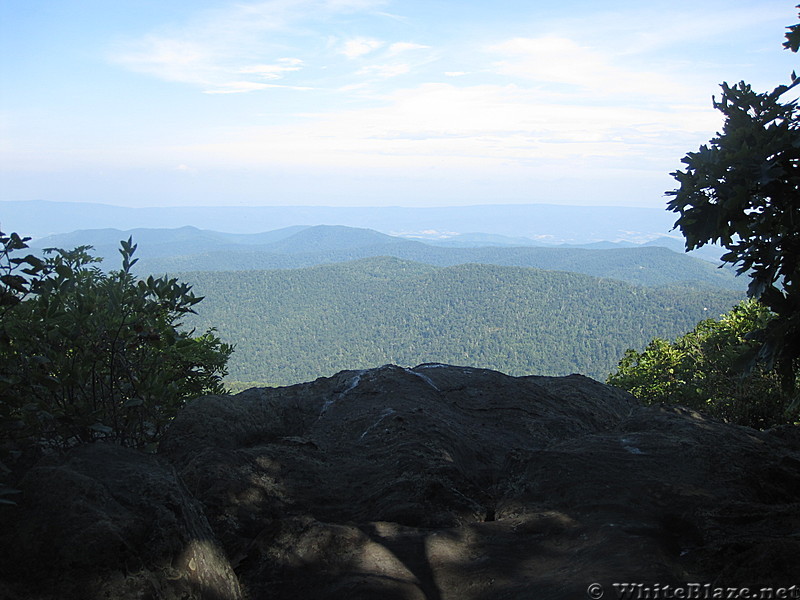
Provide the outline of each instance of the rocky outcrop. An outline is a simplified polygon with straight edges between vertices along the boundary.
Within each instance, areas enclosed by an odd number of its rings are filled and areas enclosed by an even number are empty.
[[[238,600],[242,598],[238,580],[209,526],[201,504],[191,496],[168,463],[154,456],[112,445],[95,444],[74,449],[66,457],[44,461],[27,473],[21,484],[23,497],[17,507],[4,507],[0,514],[0,571],[5,587],[0,584],[0,598],[68,599],[172,599]]]
[[[642,406],[628,394],[584,377],[511,377],[488,370],[429,364],[409,369],[393,366],[344,373],[291,387],[248,390],[236,396],[199,398],[178,414],[155,457],[100,446],[78,449],[56,465],[41,465],[28,474],[15,521],[2,520],[5,582],[19,598],[49,598],[55,581],[68,579],[91,593],[70,597],[310,599],[358,598],[405,599],[584,598],[589,584],[598,583],[614,598],[613,583],[680,584],[688,582],[756,587],[800,584],[800,434],[795,426],[764,432],[722,424],[687,410]],[[42,573],[38,595],[28,595],[21,583],[37,578]]]

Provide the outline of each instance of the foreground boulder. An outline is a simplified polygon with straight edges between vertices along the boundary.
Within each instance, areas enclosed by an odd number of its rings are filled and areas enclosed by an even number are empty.
[[[80,449],[29,472],[13,521],[0,515],[4,590],[19,598],[166,598],[487,600],[501,598],[585,599],[589,584],[603,585],[606,599],[617,597],[612,584],[744,586],[789,586],[800,583],[800,435],[796,426],[762,432],[715,422],[683,409],[644,407],[628,394],[584,377],[511,377],[488,370],[428,364],[409,369],[393,366],[348,372],[291,387],[252,389],[235,396],[208,396],[191,403],[174,420],[156,457],[100,446]],[[58,582],[70,581],[70,593],[57,594]]]
[[[0,598],[75,599],[113,599],[238,600],[242,597],[238,581],[226,557],[219,547],[203,513],[203,507],[188,493],[170,465],[154,456],[113,445],[95,444],[74,449],[63,458],[44,461],[27,474],[21,484],[23,496],[17,507],[1,507],[0,516]]]
[[[211,524],[252,598],[583,598],[590,583],[641,582],[645,584],[691,582],[743,585],[793,584],[800,567],[800,439],[795,428],[766,433],[710,421],[684,409],[646,408],[626,393],[581,376],[516,378],[485,370],[430,364],[408,369],[392,366],[365,371],[350,371],[310,383],[277,389],[254,389],[232,397],[206,397],[195,402],[179,415],[160,448],[205,508]]]

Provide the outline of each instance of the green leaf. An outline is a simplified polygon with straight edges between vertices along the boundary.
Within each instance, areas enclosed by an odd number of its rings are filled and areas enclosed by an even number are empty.
[[[58,275],[63,278],[70,278],[74,275],[72,269],[68,266],[64,264],[55,264],[55,270]]]

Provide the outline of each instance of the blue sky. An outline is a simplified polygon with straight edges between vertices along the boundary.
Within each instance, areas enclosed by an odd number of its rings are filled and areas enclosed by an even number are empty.
[[[537,203],[662,206],[682,157],[712,137],[722,122],[710,104],[720,82],[745,80],[764,91],[786,81],[800,60],[781,47],[785,27],[797,22],[797,2],[781,1],[494,1],[272,0],[267,2],[206,0],[0,0],[0,200],[88,201],[131,206],[200,205],[368,205],[435,206],[502,203]]]

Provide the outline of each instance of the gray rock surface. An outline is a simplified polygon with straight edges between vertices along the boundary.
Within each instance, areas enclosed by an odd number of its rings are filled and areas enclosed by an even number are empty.
[[[764,432],[723,424],[682,409],[644,406],[626,393],[581,376],[517,378],[482,369],[430,364],[409,369],[393,366],[344,373],[291,387],[254,389],[230,397],[208,396],[188,404],[174,420],[155,457],[102,447],[74,450],[63,464],[36,467],[28,475],[16,525],[1,520],[4,543],[21,549],[4,552],[3,578],[19,598],[57,597],[24,594],[17,583],[37,577],[36,573],[93,585],[91,598],[151,598],[352,599],[486,600],[500,598],[585,599],[588,584],[599,583],[614,598],[613,582],[637,582],[650,585],[774,586],[800,584],[800,434],[795,426]],[[123,592],[122,581],[132,578],[135,593]]]
[[[0,516],[0,572],[8,587],[0,592],[10,598],[125,598],[238,600],[242,598],[238,579],[212,533],[202,507],[188,492],[170,465],[155,456],[112,445],[95,444],[74,449],[65,457],[44,461],[28,472],[21,484],[23,497],[17,507],[3,507]]]

